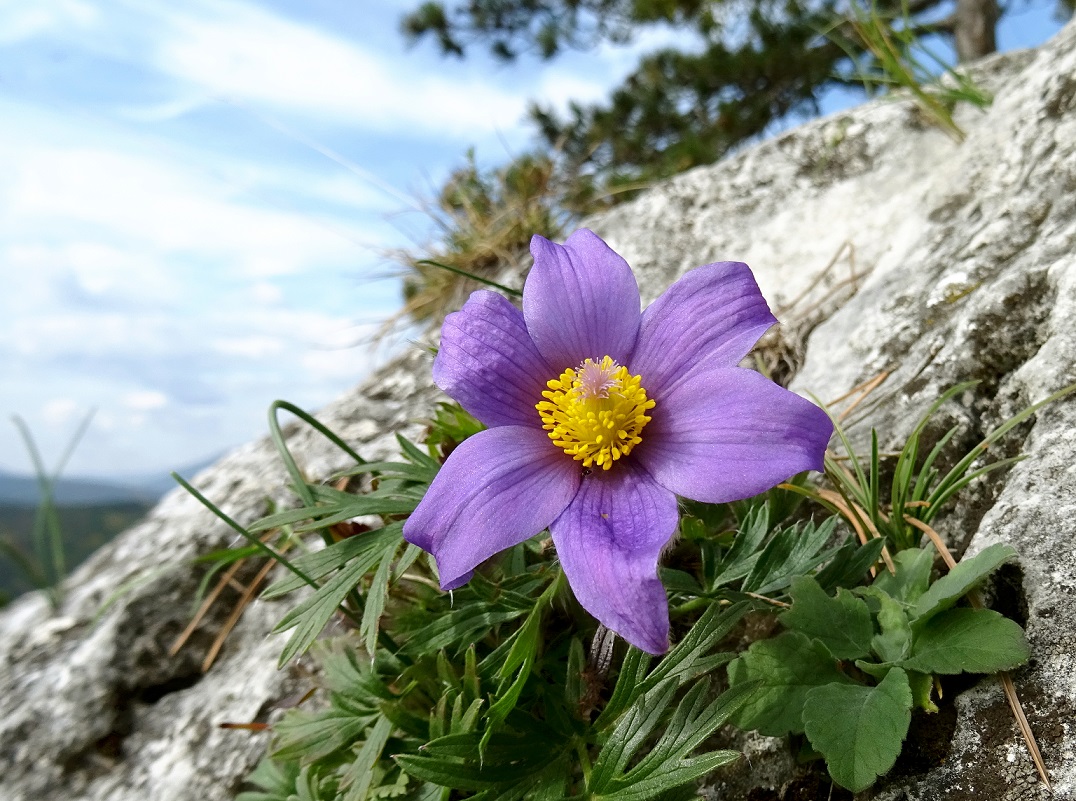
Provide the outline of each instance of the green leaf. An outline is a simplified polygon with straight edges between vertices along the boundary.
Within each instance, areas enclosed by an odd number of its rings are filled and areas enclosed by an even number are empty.
[[[525,614],[522,610],[502,609],[498,611],[492,611],[483,605],[464,607],[439,617],[412,635],[405,647],[407,653],[419,656],[429,652],[466,643],[470,644],[472,636],[481,632],[488,632],[493,626],[513,620]]]
[[[885,544],[885,540],[881,538],[872,538],[866,544],[858,545],[854,539],[850,539],[836,552],[831,561],[814,576],[820,585],[828,592],[839,587],[851,587],[859,583],[862,578],[877,561]]]
[[[273,759],[281,760],[301,760],[305,763],[330,755],[361,739],[363,733],[377,718],[376,712],[345,704],[335,704],[328,709],[312,712],[301,710],[291,710],[274,727],[276,746],[272,752]]]
[[[402,523],[395,522],[380,529],[347,538],[321,550],[304,554],[293,560],[292,564],[308,578],[321,579],[355,559],[368,560],[367,571],[376,564],[384,549],[400,542],[402,535]],[[287,594],[308,585],[301,577],[290,575],[273,583],[263,591],[262,598],[268,600]]]
[[[730,686],[756,680],[761,683],[751,698],[733,718],[733,722],[742,729],[754,729],[765,735],[776,736],[803,731],[803,713],[805,697],[813,688],[832,683],[849,683],[849,679],[837,669],[835,660],[821,643],[795,631],[787,631],[773,638],[755,642],[744,654],[730,664],[728,670]]]
[[[236,801],[286,801],[293,795],[300,768],[297,762],[275,762],[266,756],[262,758],[253,772],[247,777],[247,781],[265,792],[247,792],[241,793],[236,797]]]
[[[524,778],[526,774],[513,764],[494,767],[481,767],[476,764],[463,764],[451,759],[429,757],[411,754],[398,754],[393,757],[403,770],[411,776],[448,788],[464,790],[481,790],[516,781]]]
[[[839,590],[835,599],[827,595],[812,577],[800,576],[793,581],[790,592],[792,599],[792,607],[778,617],[786,627],[796,630],[823,643],[836,659],[855,659],[865,656],[869,652],[874,631],[870,613],[866,603],[844,590]]]
[[[649,655],[630,645],[621,664],[611,696],[594,724],[595,728],[601,729],[614,720],[638,698],[644,690],[641,687],[651,660]]]
[[[887,571],[879,573],[872,585],[894,599],[905,604],[915,604],[927,590],[934,557],[934,551],[918,548],[910,548],[896,553],[893,558],[896,571],[892,574]]]
[[[278,663],[281,667],[289,662],[293,657],[305,652],[318,636],[344,599],[355,587],[369,569],[371,565],[363,560],[356,560],[341,570],[328,582],[294,608],[275,627],[274,632],[279,632],[294,628],[295,630],[282,652]]]
[[[909,727],[912,695],[906,674],[900,668],[893,668],[875,688],[852,684],[831,684],[812,689],[807,695],[803,714],[805,731],[812,746],[825,757],[830,774],[836,783],[854,792],[858,792],[870,786],[876,778],[890,769],[896,760]]]
[[[675,677],[680,684],[703,672],[707,672],[728,661],[732,657],[727,654],[709,654],[710,650],[740,621],[750,608],[749,604],[741,602],[724,608],[715,603],[708,608],[679,643],[667,654],[644,680],[638,683],[638,693],[656,686],[667,678]]]
[[[374,777],[373,768],[381,756],[392,730],[392,724],[384,717],[380,717],[367,734],[366,738],[355,759],[343,775],[342,786],[348,789],[342,801],[366,801]]]
[[[580,708],[586,689],[583,675],[586,667],[586,659],[584,649],[581,640],[577,637],[573,637],[569,647],[565,680],[565,704],[573,714],[581,714]]]
[[[673,767],[669,767],[642,780],[598,797],[604,801],[650,801],[669,790],[696,780],[741,757],[739,751],[721,750],[682,760]]]
[[[658,724],[677,689],[676,681],[670,679],[643,695],[621,716],[594,763],[587,787],[589,793],[600,795],[623,771],[631,757]]]
[[[389,587],[390,573],[396,554],[397,547],[385,550],[365,596],[365,603],[360,626],[360,636],[363,640],[366,651],[370,654],[375,654],[380,625],[380,620],[384,610]]]
[[[1018,624],[995,611],[983,609],[956,608],[934,615],[921,626],[916,626],[911,656],[902,662],[902,666],[925,673],[955,674],[960,672],[981,673],[993,673],[1014,668],[1026,662],[1030,655],[1030,650],[1023,631]]]
[[[911,626],[903,606],[887,594],[872,586],[873,594],[880,602],[880,609],[878,613],[878,622],[881,632],[872,639],[872,648],[883,662],[897,662],[905,658],[909,653],[912,637]]]
[[[808,572],[832,554],[818,554],[821,549],[831,537],[837,521],[836,517],[832,517],[816,528],[812,522],[803,527],[795,526],[778,531],[765,547],[742,586],[742,591],[762,594],[781,589],[789,585],[794,578]]]
[[[743,521],[738,530],[730,548],[719,568],[716,579],[713,583],[714,589],[747,576],[759,558],[758,548],[769,530],[768,506],[762,505],[752,510]]]
[[[934,676],[914,671],[908,671],[908,677],[912,692],[914,705],[929,713],[935,713],[939,711],[938,706],[933,702],[932,695],[934,688]]]
[[[710,692],[710,683],[705,679],[694,684],[684,696],[670,721],[665,726],[661,739],[650,749],[648,754],[621,780],[624,784],[635,783],[675,768],[678,762],[700,745],[746,703],[757,686],[751,683],[742,684],[728,690],[707,705],[706,700]]]
[[[1015,556],[1016,552],[1010,545],[1000,543],[988,547],[974,557],[961,561],[949,573],[938,580],[918,599],[912,620],[920,620],[949,608],[998,567]]]

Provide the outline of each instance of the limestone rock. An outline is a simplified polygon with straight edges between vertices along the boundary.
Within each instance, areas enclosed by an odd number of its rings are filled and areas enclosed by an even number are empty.
[[[939,392],[960,381],[977,378],[979,385],[942,409],[938,430],[959,424],[958,442],[969,447],[1008,416],[1076,379],[1076,22],[1036,52],[995,57],[975,69],[997,94],[989,110],[957,109],[968,138],[960,145],[926,123],[912,102],[877,102],[802,126],[718,164],[680,176],[589,222],[638,270],[646,303],[688,268],[728,258],[751,263],[768,298],[786,323],[767,348],[795,389],[829,400],[884,372],[889,376],[848,421],[859,442],[874,425],[886,446],[901,442]],[[188,621],[201,570],[191,558],[235,541],[231,531],[179,490],[168,496],[144,521],[97,554],[67,581],[64,606],[53,615],[40,596],[26,596],[0,615],[0,772],[4,799],[127,800],[231,799],[265,747],[265,735],[218,729],[219,722],[264,721],[289,696],[310,686],[302,667],[275,670],[281,642],[266,635],[285,610],[278,604],[254,602],[204,676],[199,665],[230,610],[221,606],[189,645],[171,657],[168,649]],[[1076,585],[1070,552],[1076,517],[1076,399],[1046,408],[999,445],[1000,454],[1025,453],[1029,459],[977,486],[939,525],[957,551],[975,552],[998,540],[1012,543],[1020,554],[995,587],[996,602],[1026,623],[1035,658],[1014,676],[1060,798],[1076,798]],[[887,801],[1009,801],[1046,798],[995,682],[986,680],[961,695],[947,714],[914,729],[909,751],[926,753],[919,762],[906,758],[870,796]],[[429,380],[429,357],[415,348],[321,413],[321,418],[372,459],[393,453],[395,430],[413,438],[438,395]],[[196,478],[198,487],[242,523],[264,514],[268,499],[286,500],[285,475],[269,442],[244,447]],[[811,796],[781,740],[751,739],[752,766],[714,779],[709,795],[785,800]],[[323,479],[347,459],[304,427],[293,427],[287,440],[311,478]]]

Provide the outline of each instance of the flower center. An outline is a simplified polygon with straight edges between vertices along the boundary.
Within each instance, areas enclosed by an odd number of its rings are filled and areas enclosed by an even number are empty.
[[[558,378],[547,382],[548,390],[542,393],[544,400],[535,405],[552,442],[586,467],[599,466],[605,470],[642,441],[639,433],[652,418],[645,413],[656,405],[641,386],[641,376],[633,376],[608,355],[597,362],[588,358],[578,368],[565,370]]]

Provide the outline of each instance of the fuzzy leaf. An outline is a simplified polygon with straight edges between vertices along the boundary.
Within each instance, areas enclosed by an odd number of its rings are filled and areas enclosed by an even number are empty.
[[[684,760],[644,779],[602,796],[603,801],[649,801],[672,789],[696,780],[739,758],[740,752],[726,750],[707,753]]]
[[[362,559],[368,570],[380,559],[384,549],[399,543],[402,537],[402,523],[395,522],[380,529],[344,539],[326,548],[301,555],[291,562],[309,578],[320,579],[356,559]],[[288,575],[270,585],[262,594],[263,599],[272,599],[308,586],[304,580],[294,575]]]
[[[769,519],[767,507],[763,505],[749,513],[740,526],[727,553],[720,566],[712,588],[716,588],[747,576],[754,566],[759,556],[758,549],[769,529]]]
[[[797,576],[803,575],[826,559],[830,554],[818,554],[831,536],[837,521],[833,516],[819,526],[809,523],[804,527],[795,526],[778,531],[762,551],[742,586],[743,591],[762,594],[785,588]]]
[[[371,565],[362,560],[356,560],[343,568],[328,582],[290,611],[275,627],[274,632],[279,632],[294,628],[294,632],[282,651],[278,664],[281,668],[294,657],[306,651],[323,629],[342,602],[368,571]]]
[[[974,557],[964,560],[955,566],[949,573],[938,580],[919,598],[915,608],[914,619],[923,619],[951,607],[970,590],[1001,565],[1015,556],[1016,552],[1010,545],[1000,543],[988,547]]]
[[[890,769],[896,761],[909,726],[912,695],[906,674],[900,668],[892,668],[880,684],[874,687],[850,684],[832,684],[812,689],[807,695],[803,716],[806,734],[813,747],[825,756],[830,774],[836,783],[854,792],[868,788],[877,777]]]
[[[865,656],[869,651],[874,630],[868,605],[845,590],[839,590],[835,598],[828,596],[813,578],[804,576],[794,579],[791,589],[792,605],[790,610],[781,614],[779,618],[786,627],[796,630],[823,643],[836,659],[855,659]]]
[[[872,639],[872,648],[881,660],[888,662],[897,662],[907,656],[911,645],[912,633],[908,618],[903,606],[884,592],[876,591],[874,595],[880,603],[880,609],[878,613],[878,621],[881,632]]]
[[[904,667],[925,673],[955,674],[960,672],[981,673],[993,673],[1014,668],[1026,662],[1031,654],[1024,632],[1017,623],[992,610],[982,609],[957,608],[936,614],[921,626],[917,626],[910,657],[901,663]]]
[[[897,552],[893,557],[896,569],[895,575],[885,571],[879,574],[872,585],[897,601],[907,604],[915,604],[927,590],[935,552],[931,550],[912,548]]]
[[[310,712],[303,710],[292,710],[275,725],[276,747],[272,753],[274,760],[315,760],[345,748],[362,738],[362,733],[378,719],[376,713],[346,704],[337,704],[325,710]]]
[[[829,563],[818,572],[815,577],[819,584],[827,592],[839,587],[851,587],[857,584],[872,566],[876,563],[885,544],[885,540],[881,538],[873,538],[861,546],[853,539],[841,546]]]
[[[816,687],[833,683],[849,683],[849,679],[837,670],[835,660],[821,643],[795,631],[786,631],[776,637],[756,642],[741,656],[730,664],[728,670],[730,686],[757,680],[760,686],[739,712],[733,716],[733,723],[743,729],[753,729],[771,737],[803,732],[803,704],[808,693]]]

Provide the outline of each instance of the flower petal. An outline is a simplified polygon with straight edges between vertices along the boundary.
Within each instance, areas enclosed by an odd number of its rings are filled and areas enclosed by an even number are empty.
[[[554,372],[539,354],[526,329],[522,312],[503,297],[485,289],[473,293],[461,310],[446,316],[442,329],[440,348],[433,367],[434,382],[486,426],[518,425],[542,426],[535,407]]]
[[[739,262],[719,262],[689,271],[644,311],[637,347],[629,366],[632,372],[643,376],[643,385],[651,397],[657,397],[699,369],[736,366],[751,349],[762,334],[776,322],[747,265]]]
[[[558,374],[568,367],[575,367],[587,358],[598,359],[607,355],[622,364],[626,362],[635,345],[640,323],[640,303],[638,285],[628,264],[591,231],[582,228],[571,235],[562,247],[536,234],[530,244],[535,263],[527,278],[523,296],[523,308],[528,330],[538,349]]]
[[[818,407],[751,370],[732,367],[702,371],[661,397],[651,412],[652,420],[642,433],[643,441],[632,453],[660,484],[681,496],[704,502],[721,503],[753,496],[806,469],[823,470],[823,455],[833,429],[828,416]]]
[[[668,649],[669,620],[666,593],[657,575],[657,563],[661,551],[676,530],[678,513],[675,495],[660,486],[639,466],[622,459],[611,471],[597,471],[583,479],[575,499],[549,528],[568,581],[581,605],[599,621],[635,646],[655,655]]]
[[[495,554],[519,543],[544,530],[565,508],[576,493],[580,478],[579,467],[552,444],[543,430],[519,426],[504,426],[480,432],[464,441],[452,453],[438,473],[420,504],[404,524],[403,538],[435,555],[443,589],[465,583],[474,567]]]

